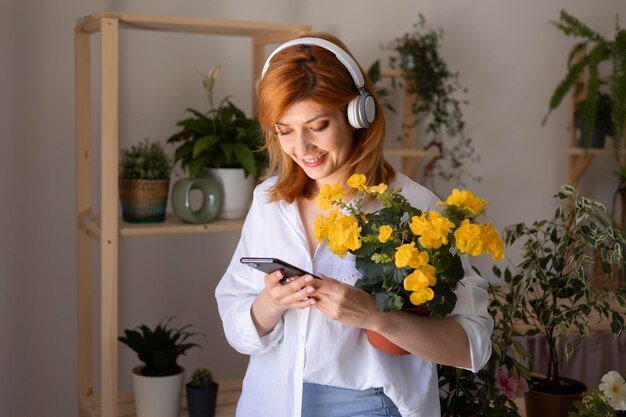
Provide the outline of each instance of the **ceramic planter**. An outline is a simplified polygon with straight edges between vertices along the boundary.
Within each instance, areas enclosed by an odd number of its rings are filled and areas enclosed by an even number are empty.
[[[252,176],[245,177],[244,170],[240,168],[214,168],[209,171],[219,185],[222,192],[222,203],[221,208],[217,215],[217,219],[240,219],[245,217],[250,206],[256,179]]]
[[[177,181],[172,190],[171,200],[173,211],[177,217],[186,223],[208,223],[214,220],[218,213],[222,202],[222,192],[220,186],[214,178],[209,176],[203,177],[185,178]],[[199,208],[195,209],[192,208],[191,193],[194,190],[198,190],[201,195],[201,203]]]
[[[185,385],[186,389],[187,405],[189,417],[214,417],[216,408],[218,389],[218,384],[216,383],[212,386],[208,388],[192,388],[189,383]]]
[[[177,375],[154,377],[141,375],[142,366],[138,366],[133,369],[133,384],[135,404],[137,417],[177,417],[179,416],[184,376],[184,371],[182,367]]]

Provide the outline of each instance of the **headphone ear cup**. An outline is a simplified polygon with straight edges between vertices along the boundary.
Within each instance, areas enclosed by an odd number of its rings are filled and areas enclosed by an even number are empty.
[[[359,95],[349,102],[347,110],[347,115],[350,125],[356,129],[365,128],[369,128],[374,120],[375,116],[375,104],[373,99],[369,93],[364,92]]]
[[[348,121],[353,128],[358,129],[363,128],[359,120],[358,113],[359,106],[358,103],[361,96],[360,95],[352,99],[348,104],[347,111],[347,115]]]

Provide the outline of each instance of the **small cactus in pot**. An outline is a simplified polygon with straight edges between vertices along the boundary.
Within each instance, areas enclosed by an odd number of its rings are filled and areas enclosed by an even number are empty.
[[[213,417],[215,413],[218,385],[214,380],[211,372],[206,368],[198,368],[193,373],[190,381],[186,385],[186,391],[189,417]]]

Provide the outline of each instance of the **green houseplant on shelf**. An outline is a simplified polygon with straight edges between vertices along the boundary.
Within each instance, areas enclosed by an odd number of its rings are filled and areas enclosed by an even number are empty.
[[[552,111],[557,108],[568,93],[576,88],[581,78],[586,76],[586,99],[584,104],[581,108],[585,125],[595,127],[597,118],[609,111],[612,115],[615,145],[620,150],[626,121],[626,31],[620,28],[616,16],[615,34],[613,39],[607,39],[564,10],[561,10],[559,20],[551,22],[566,35],[581,40],[570,49],[567,73],[551,95],[548,113],[544,119],[544,124]],[[611,106],[603,105],[600,94],[602,86],[608,87]],[[610,70],[608,74],[600,74],[600,64],[606,61],[610,61]],[[588,129],[585,133],[585,144],[591,137],[592,131]]]
[[[137,223],[162,222],[165,217],[170,178],[173,163],[171,157],[166,152],[162,144],[158,142],[151,143],[147,138],[141,142],[128,148],[122,149],[119,164],[119,186],[123,220]]]
[[[430,139],[423,149],[435,148],[440,152],[440,156],[434,158],[426,164],[424,171],[425,176],[431,179],[436,176],[463,186],[467,178],[479,180],[466,170],[465,165],[478,160],[471,138],[465,133],[465,124],[461,107],[469,103],[457,97],[461,94],[466,93],[467,89],[460,84],[458,72],[452,71],[442,57],[440,52],[443,30],[436,30],[427,26],[424,16],[420,14],[418,22],[413,25],[414,30],[397,38],[384,48],[392,53],[388,61],[391,68],[400,70],[402,74],[402,83],[414,98],[410,105],[415,118],[415,124],[424,121],[426,133]],[[392,85],[396,86],[396,82],[392,79]]]
[[[184,370],[177,362],[178,358],[189,350],[199,345],[188,340],[200,333],[189,332],[190,324],[179,328],[169,326],[173,318],[171,317],[163,320],[153,329],[144,324],[134,329],[126,329],[123,336],[118,337],[119,341],[134,351],[143,365],[138,366],[133,369],[133,382],[135,402],[138,417],[177,417],[179,413],[184,375]]]
[[[186,390],[188,410],[189,417],[213,417],[215,413],[217,397],[219,385],[214,380],[211,372],[206,368],[198,368],[193,373],[190,381],[186,385]]]
[[[507,285],[494,289],[502,303],[501,307],[517,326],[520,336],[540,335],[545,341],[548,354],[548,367],[545,371],[545,378],[533,378],[530,383],[530,392],[525,396],[528,415],[542,415],[539,410],[544,410],[550,416],[567,416],[567,411],[573,411],[572,404],[586,388],[582,383],[563,377],[561,373],[560,353],[562,348],[566,358],[570,356],[576,345],[572,343],[561,343],[565,335],[576,335],[581,342],[589,333],[591,324],[601,320],[607,320],[614,335],[619,336],[624,331],[624,316],[626,312],[626,289],[618,288],[614,290],[604,287],[594,289],[588,272],[594,261],[592,254],[597,250],[604,272],[610,276],[613,272],[612,264],[624,264],[624,238],[619,229],[613,226],[604,206],[600,203],[581,196],[574,187],[564,185],[556,195],[559,203],[552,218],[536,221],[529,225],[522,223],[510,226],[503,231],[503,238],[508,246],[520,241],[522,248],[522,261],[514,268],[507,268],[503,271],[494,266],[494,274],[503,279]],[[549,394],[569,399],[562,405],[547,402]],[[543,398],[540,404],[534,403],[536,398]]]
[[[586,149],[590,146],[593,133],[599,121],[610,120],[608,135],[612,137],[614,154],[618,167],[617,171],[618,181],[615,198],[621,194],[623,203],[621,221],[622,228],[626,227],[626,166],[620,152],[623,148],[624,135],[626,131],[626,30],[620,28],[617,14],[613,39],[607,39],[564,10],[561,10],[559,20],[551,22],[566,35],[580,40],[570,49],[567,71],[565,76],[551,95],[548,112],[544,118],[544,124],[552,111],[558,107],[569,92],[579,93],[582,87],[581,80],[585,80],[586,88],[586,99],[578,105],[582,124],[593,127],[582,129],[582,141]],[[606,73],[602,72],[604,68],[601,64],[606,62],[609,69]]]
[[[247,117],[227,96],[215,107],[213,97],[213,90],[219,71],[219,66],[213,68],[203,80],[202,84],[208,98],[208,110],[203,112],[190,108],[186,110],[192,115],[176,123],[181,129],[166,141],[176,146],[175,160],[191,177],[198,178],[210,174],[218,184],[221,191],[221,207],[217,217],[224,219],[242,218],[247,212],[256,178],[260,176],[267,163],[267,157],[262,148],[263,138],[257,119]],[[242,194],[239,198],[235,193],[240,191]]]

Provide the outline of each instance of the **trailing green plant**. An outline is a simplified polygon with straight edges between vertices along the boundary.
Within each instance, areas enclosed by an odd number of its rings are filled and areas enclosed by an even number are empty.
[[[465,163],[479,161],[470,137],[466,134],[461,105],[467,105],[468,101],[457,98],[459,93],[466,93],[467,89],[459,83],[459,72],[452,72],[440,54],[440,46],[444,33],[442,29],[436,30],[427,26],[424,16],[420,13],[418,22],[413,25],[414,30],[396,39],[385,48],[392,52],[388,62],[393,69],[400,69],[403,75],[403,81],[397,83],[393,80],[393,86],[406,84],[407,90],[416,98],[410,103],[412,112],[416,117],[415,124],[426,121],[426,132],[431,138],[425,149],[434,148],[440,151],[440,156],[433,159],[425,166],[425,175],[430,178],[437,176],[463,185],[466,178],[480,179],[470,175],[464,168]],[[409,129],[414,126],[404,126]]]
[[[176,123],[182,129],[170,137],[166,142],[177,144],[175,155],[175,162],[180,162],[181,167],[189,172],[190,177],[196,176],[208,168],[244,168],[245,176],[252,175],[258,178],[267,164],[266,152],[261,150],[263,143],[263,137],[257,119],[247,117],[243,111],[230,101],[229,97],[224,98],[216,108],[213,103],[213,89],[216,78],[219,72],[219,65],[210,71],[209,75],[204,77],[202,85],[206,92],[208,100],[209,108],[205,113],[190,108],[186,110],[193,115]]]
[[[626,178],[626,169],[619,153],[623,146],[623,139],[626,127],[626,30],[620,28],[618,15],[616,15],[613,39],[607,39],[564,10],[561,10],[559,20],[550,22],[566,35],[581,40],[570,49],[568,61],[568,69],[565,76],[555,89],[550,99],[548,112],[543,121],[544,125],[553,110],[559,106],[568,92],[574,89],[581,78],[586,75],[587,79],[587,97],[583,106],[584,125],[589,126],[595,126],[597,120],[606,109],[603,109],[599,94],[602,86],[608,87],[611,104],[610,110],[613,123],[610,133],[614,141],[615,155],[619,168],[620,185]],[[609,74],[602,75],[600,71],[600,64],[606,61],[611,61],[611,70]],[[589,145],[593,129],[587,129],[584,133],[585,144]]]
[[[158,142],[151,143],[147,138],[138,144],[122,150],[119,165],[119,178],[126,179],[166,179],[170,177],[173,164],[172,158],[166,152],[162,144]]]
[[[145,365],[141,372],[144,376],[163,376],[172,375],[178,373],[181,369],[177,362],[178,357],[185,354],[189,349],[201,346],[196,343],[188,342],[188,339],[200,334],[199,333],[187,331],[192,325],[186,325],[179,328],[168,327],[173,317],[171,317],[163,320],[153,329],[145,325],[141,325],[134,329],[126,329],[123,336],[118,337],[118,340],[133,350]]]
[[[212,374],[207,368],[197,368],[192,375],[191,380],[189,384],[190,387],[198,389],[207,389],[211,387],[215,384]]]
[[[530,379],[530,372],[525,364],[531,361],[530,355],[515,337],[510,310],[505,308],[503,302],[498,295],[497,286],[489,285],[489,292],[490,299],[489,312],[494,319],[494,330],[491,335],[492,359],[493,364],[475,373],[468,370],[442,365],[437,365],[440,391],[440,402],[442,417],[464,417],[474,414],[487,417],[520,417],[520,412],[513,398],[526,392],[528,388],[525,380]]]
[[[389,101],[389,97],[391,93],[389,89],[382,84],[382,75],[380,65],[380,60],[377,60],[368,68],[367,73],[368,77],[374,86],[376,91],[376,93],[382,104],[384,108],[388,109],[390,112],[395,113],[397,112],[393,104]]]
[[[505,285],[495,289],[502,303],[500,307],[511,320],[522,327],[521,336],[529,336],[540,334],[545,337],[548,353],[547,380],[533,388],[542,392],[561,393],[565,390],[560,371],[559,351],[563,348],[562,338],[574,331],[581,342],[588,335],[592,318],[608,320],[612,334],[619,336],[624,330],[624,315],[626,311],[626,288],[610,289],[606,287],[594,288],[588,273],[594,262],[593,253],[597,251],[604,273],[610,277],[613,273],[613,265],[624,265],[624,238],[620,230],[613,226],[604,206],[600,203],[584,197],[572,186],[563,186],[556,196],[560,202],[552,218],[535,221],[529,226],[521,223],[507,227],[503,233],[506,244],[512,245],[519,241],[522,245],[522,261],[514,268],[507,268],[503,271],[494,266],[494,275],[504,279]],[[571,342],[564,345],[565,358],[569,357],[576,346]]]

